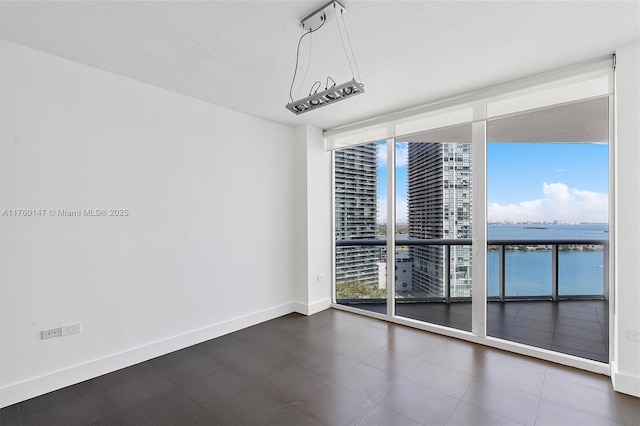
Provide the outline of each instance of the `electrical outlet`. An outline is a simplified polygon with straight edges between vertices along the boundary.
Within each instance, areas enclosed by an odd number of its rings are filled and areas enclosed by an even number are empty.
[[[75,323],[73,324],[65,325],[61,327],[61,335],[64,336],[81,333],[80,332],[80,323]]]
[[[634,330],[628,329],[627,332],[627,336],[628,340],[640,342],[640,330]]]
[[[61,329],[59,326],[58,328],[54,328],[41,331],[41,340],[43,340],[61,336]]]
[[[324,275],[318,275],[317,278],[317,282],[323,282],[324,280]]]

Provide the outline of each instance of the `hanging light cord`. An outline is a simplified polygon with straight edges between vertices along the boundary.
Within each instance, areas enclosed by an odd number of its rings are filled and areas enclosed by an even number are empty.
[[[310,64],[312,55],[312,44],[313,38],[312,34],[309,38],[309,53],[307,65],[301,82],[297,94],[297,98],[300,99],[300,93],[306,79],[308,72],[310,68]]]
[[[341,15],[346,35],[347,37],[348,43],[356,70],[356,73],[360,82],[362,81],[360,77],[359,71],[355,57],[349,35],[347,29],[346,23],[344,19],[344,13],[342,10]]]
[[[310,34],[318,30],[323,26],[326,21],[326,18],[319,27],[314,30],[314,29],[309,30],[309,31],[304,33],[300,38],[298,42],[296,54],[296,63],[292,80],[290,90],[290,99],[292,103],[293,101],[292,92],[297,72],[298,65],[299,61],[299,56],[300,46],[301,42],[305,36]]]
[[[356,79],[355,78],[351,61],[347,52],[346,48],[341,29],[339,23],[339,21],[336,9],[336,5],[335,3],[333,4],[334,8],[334,12],[336,19],[336,25],[338,29],[343,48],[344,52],[350,68],[351,70],[352,78]]]
[[[317,93],[317,92],[321,86],[321,81],[316,81],[311,88],[308,96],[312,96],[313,94]],[[314,89],[316,86],[317,83],[317,87],[314,93]]]

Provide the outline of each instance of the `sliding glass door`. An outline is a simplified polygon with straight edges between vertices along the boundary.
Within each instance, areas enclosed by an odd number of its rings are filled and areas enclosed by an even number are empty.
[[[602,97],[489,121],[487,125],[488,143],[487,155],[489,240],[488,271],[488,335],[520,343],[608,363],[608,322],[608,254],[609,98]]]
[[[471,332],[472,262],[471,240],[472,236],[472,163],[471,124],[430,131],[396,139],[395,187],[396,191],[395,288],[395,312],[397,316],[441,325]]]

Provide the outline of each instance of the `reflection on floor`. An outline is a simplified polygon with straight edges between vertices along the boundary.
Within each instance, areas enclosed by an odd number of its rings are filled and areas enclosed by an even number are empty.
[[[640,399],[614,392],[610,377],[591,373],[334,309],[329,309],[311,316],[291,314],[4,408],[0,412],[0,422],[3,426],[100,425],[375,425],[414,426],[433,424],[452,426],[485,425],[636,425],[640,414]]]
[[[609,359],[608,349],[609,345],[609,324],[608,301],[600,300],[566,300],[558,302],[544,301],[530,301],[488,302],[488,335],[533,346],[607,363]],[[467,331],[471,331],[471,302],[456,302],[451,304],[441,303],[400,303],[396,305],[396,315]],[[379,303],[350,304],[350,306],[385,314],[387,304]]]

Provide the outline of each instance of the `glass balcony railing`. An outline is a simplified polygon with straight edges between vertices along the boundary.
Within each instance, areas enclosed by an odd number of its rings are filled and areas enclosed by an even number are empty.
[[[487,295],[489,301],[586,299],[608,299],[608,240],[571,240],[489,240],[487,262]],[[396,303],[411,302],[438,302],[467,301],[471,300],[471,286],[470,239],[397,239],[396,244],[396,266],[401,263],[403,272],[395,286]],[[335,298],[339,303],[380,303],[385,300],[386,284],[386,240],[380,239],[336,240],[336,280],[338,291]],[[359,275],[367,276],[366,283],[372,291],[365,295],[361,290],[356,297],[342,297],[356,293],[340,291],[348,280],[351,287],[356,287]],[[429,276],[434,279],[425,285]],[[466,256],[459,253],[468,252]]]
[[[488,240],[488,299],[500,301],[522,299],[545,299],[549,300],[588,298],[597,299],[608,298],[608,240],[571,240],[564,239],[560,240]]]

